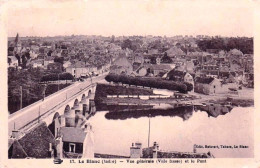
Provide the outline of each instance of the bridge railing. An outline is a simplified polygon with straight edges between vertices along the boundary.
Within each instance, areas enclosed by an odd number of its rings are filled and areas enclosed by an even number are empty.
[[[55,113],[57,109],[58,109],[64,105],[63,103],[68,102],[69,102],[74,99],[77,95],[82,93],[86,91],[84,90],[90,89],[88,88],[92,87],[96,85],[96,83],[89,85],[83,89],[82,89],[78,92],[68,98],[62,102],[61,102],[51,109],[42,114],[41,114],[36,118],[29,122],[27,124],[20,128],[20,132],[22,130],[23,133],[26,133],[23,131],[27,131],[30,130],[31,126],[37,123],[41,120],[43,120],[47,117],[53,113]]]
[[[33,107],[34,106],[36,106],[43,102],[43,99],[42,99],[40,100],[39,100],[19,110],[11,114],[10,114],[8,118],[10,119],[11,118],[19,113],[23,113],[22,112],[27,110]],[[57,94],[61,93],[71,88],[75,87],[76,83],[73,84],[58,91],[53,94],[52,94],[48,96],[46,96],[44,100],[46,101]]]
[[[64,102],[78,94],[84,90],[95,85],[90,83],[85,82],[83,83],[79,83],[67,88],[63,89],[56,93],[45,98],[45,100],[41,100],[35,103],[29,107],[22,109],[18,111],[12,115],[9,116],[8,126],[8,130],[9,136],[11,133],[13,129],[14,131],[14,126],[16,130],[23,128],[36,121],[41,117],[52,111],[54,109],[59,105]]]

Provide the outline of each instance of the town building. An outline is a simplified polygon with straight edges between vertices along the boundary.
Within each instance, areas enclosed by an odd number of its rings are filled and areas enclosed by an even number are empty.
[[[173,47],[171,48],[165,52],[168,54],[166,55],[172,58],[174,58],[183,56],[187,55],[179,48],[177,47]]]
[[[185,152],[167,151],[161,150],[158,143],[156,142],[154,142],[153,146],[145,148],[144,147],[142,151],[143,155],[143,158],[214,158],[214,157],[210,152],[206,153],[199,153],[195,150],[192,151],[194,152]]]
[[[47,70],[55,70],[59,72],[62,72],[63,71],[63,67],[61,63],[57,62],[53,62],[55,63],[49,63],[47,66]]]
[[[13,136],[9,139],[8,144],[8,157],[9,159],[30,158],[50,158],[52,157],[51,152],[55,147],[55,139],[53,135],[49,129],[48,128],[45,122],[40,122],[37,126],[21,137],[18,136],[17,131],[13,131]]]
[[[168,64],[159,64],[161,65],[155,64],[149,64],[145,65],[146,68],[148,73],[151,74],[153,75],[151,76],[160,76],[162,77],[163,75],[171,70],[172,70],[172,66]]]
[[[121,54],[123,55],[121,55],[116,59],[115,59],[110,68],[110,72],[112,73],[119,74],[123,74],[130,75],[133,71],[133,67],[129,60],[127,59],[125,55]]]
[[[137,143],[132,143],[132,146],[130,148],[130,158],[141,158],[142,156],[142,143],[136,142]]]
[[[91,72],[90,68],[90,66],[88,65],[86,65],[86,63],[79,61],[75,62],[74,64],[72,64],[66,68],[66,72],[71,73],[75,78],[79,78],[84,76],[88,76],[91,74],[89,73],[94,71],[94,69]]]
[[[85,125],[85,128],[73,127],[61,127],[60,130],[60,135],[62,139],[63,149],[63,150],[68,157],[71,158],[93,158],[94,156],[94,140],[93,133],[91,125]]]
[[[207,94],[205,95],[215,94],[223,92],[222,85],[219,79],[211,77],[197,77],[195,80],[195,82],[194,91],[198,93]]]
[[[14,68],[18,67],[19,63],[18,65],[18,59],[14,56],[8,56],[8,67],[14,67]]]

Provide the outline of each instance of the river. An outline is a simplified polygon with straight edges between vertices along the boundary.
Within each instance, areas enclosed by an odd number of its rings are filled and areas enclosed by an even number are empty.
[[[120,110],[116,111],[109,110],[103,111],[97,111],[95,115],[89,119],[89,121],[93,127],[95,139],[95,153],[112,154],[117,155],[130,156],[130,145],[135,142],[141,142],[144,148],[148,146],[148,142],[149,114],[151,114],[150,121],[150,147],[155,140],[163,151],[193,152],[193,148],[194,144],[200,145],[204,147],[207,145],[218,145],[220,149],[207,148],[197,148],[197,152],[206,152],[210,151],[216,158],[248,158],[253,157],[254,146],[253,117],[254,112],[252,107],[243,108],[239,107],[236,107],[228,111],[221,109],[223,114],[216,113],[217,107],[211,108],[207,107],[201,108],[197,108],[192,106],[188,107],[177,107],[171,108],[161,105],[160,106],[146,107],[146,110],[135,109],[131,111]],[[231,149],[227,148],[221,148],[220,145],[238,145],[248,146],[248,148],[235,148]],[[207,113],[207,109],[211,109]]]

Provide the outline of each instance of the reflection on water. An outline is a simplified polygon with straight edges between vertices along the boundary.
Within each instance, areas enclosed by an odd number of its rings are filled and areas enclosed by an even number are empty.
[[[231,106],[227,106],[218,104],[200,105],[171,105],[167,104],[149,105],[144,106],[140,105],[125,105],[121,106],[115,105],[108,105],[102,104],[103,109],[106,105],[109,112],[105,114],[105,118],[110,120],[111,119],[115,120],[119,119],[123,120],[131,118],[133,118],[148,117],[149,115],[152,117],[160,116],[179,117],[183,119],[183,120],[187,120],[192,116],[193,112],[194,111],[198,111],[198,110],[206,112],[208,116],[217,117],[220,115],[224,115],[231,111],[233,109]]]
[[[230,106],[226,106],[214,104],[215,105],[186,106],[180,105],[176,106],[172,105],[171,106],[163,104],[161,106],[147,105],[143,106],[139,105],[99,105],[97,107],[97,113],[89,120],[93,126],[95,135],[95,153],[101,153],[112,154],[129,156],[129,148],[132,143],[138,141],[142,143],[144,147],[147,147],[149,114],[150,114],[151,128],[151,142],[156,141],[160,144],[160,148],[169,151],[192,152],[194,144],[201,145],[244,145],[249,146],[249,148],[243,149],[209,149],[201,148],[196,150],[199,152],[206,152],[211,151],[215,157],[253,157],[253,108],[233,108]],[[168,108],[160,108],[163,106]]]
[[[119,119],[123,120],[131,118],[134,118],[147,117],[150,115],[151,117],[162,116],[166,116],[173,117],[177,116],[185,120],[189,119],[190,116],[192,116],[193,110],[193,106],[180,106],[182,107],[177,107],[169,109],[152,109],[154,108],[147,109],[131,110],[125,111],[109,112],[105,114],[105,118],[108,119],[115,119],[113,120]]]

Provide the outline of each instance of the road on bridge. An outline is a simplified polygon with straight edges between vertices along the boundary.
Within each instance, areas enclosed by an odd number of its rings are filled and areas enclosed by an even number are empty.
[[[53,110],[58,105],[64,102],[68,99],[72,97],[84,89],[91,86],[91,84],[94,84],[101,80],[103,80],[107,73],[105,73],[98,76],[90,78],[89,78],[82,82],[78,81],[71,85],[51,95],[50,95],[43,100],[43,99],[36,102],[8,116],[8,134],[11,135],[12,129],[13,131],[15,126],[15,130],[18,130],[22,128],[31,122],[32,122],[38,119],[38,117],[48,113],[48,112],[52,112],[52,108]]]

